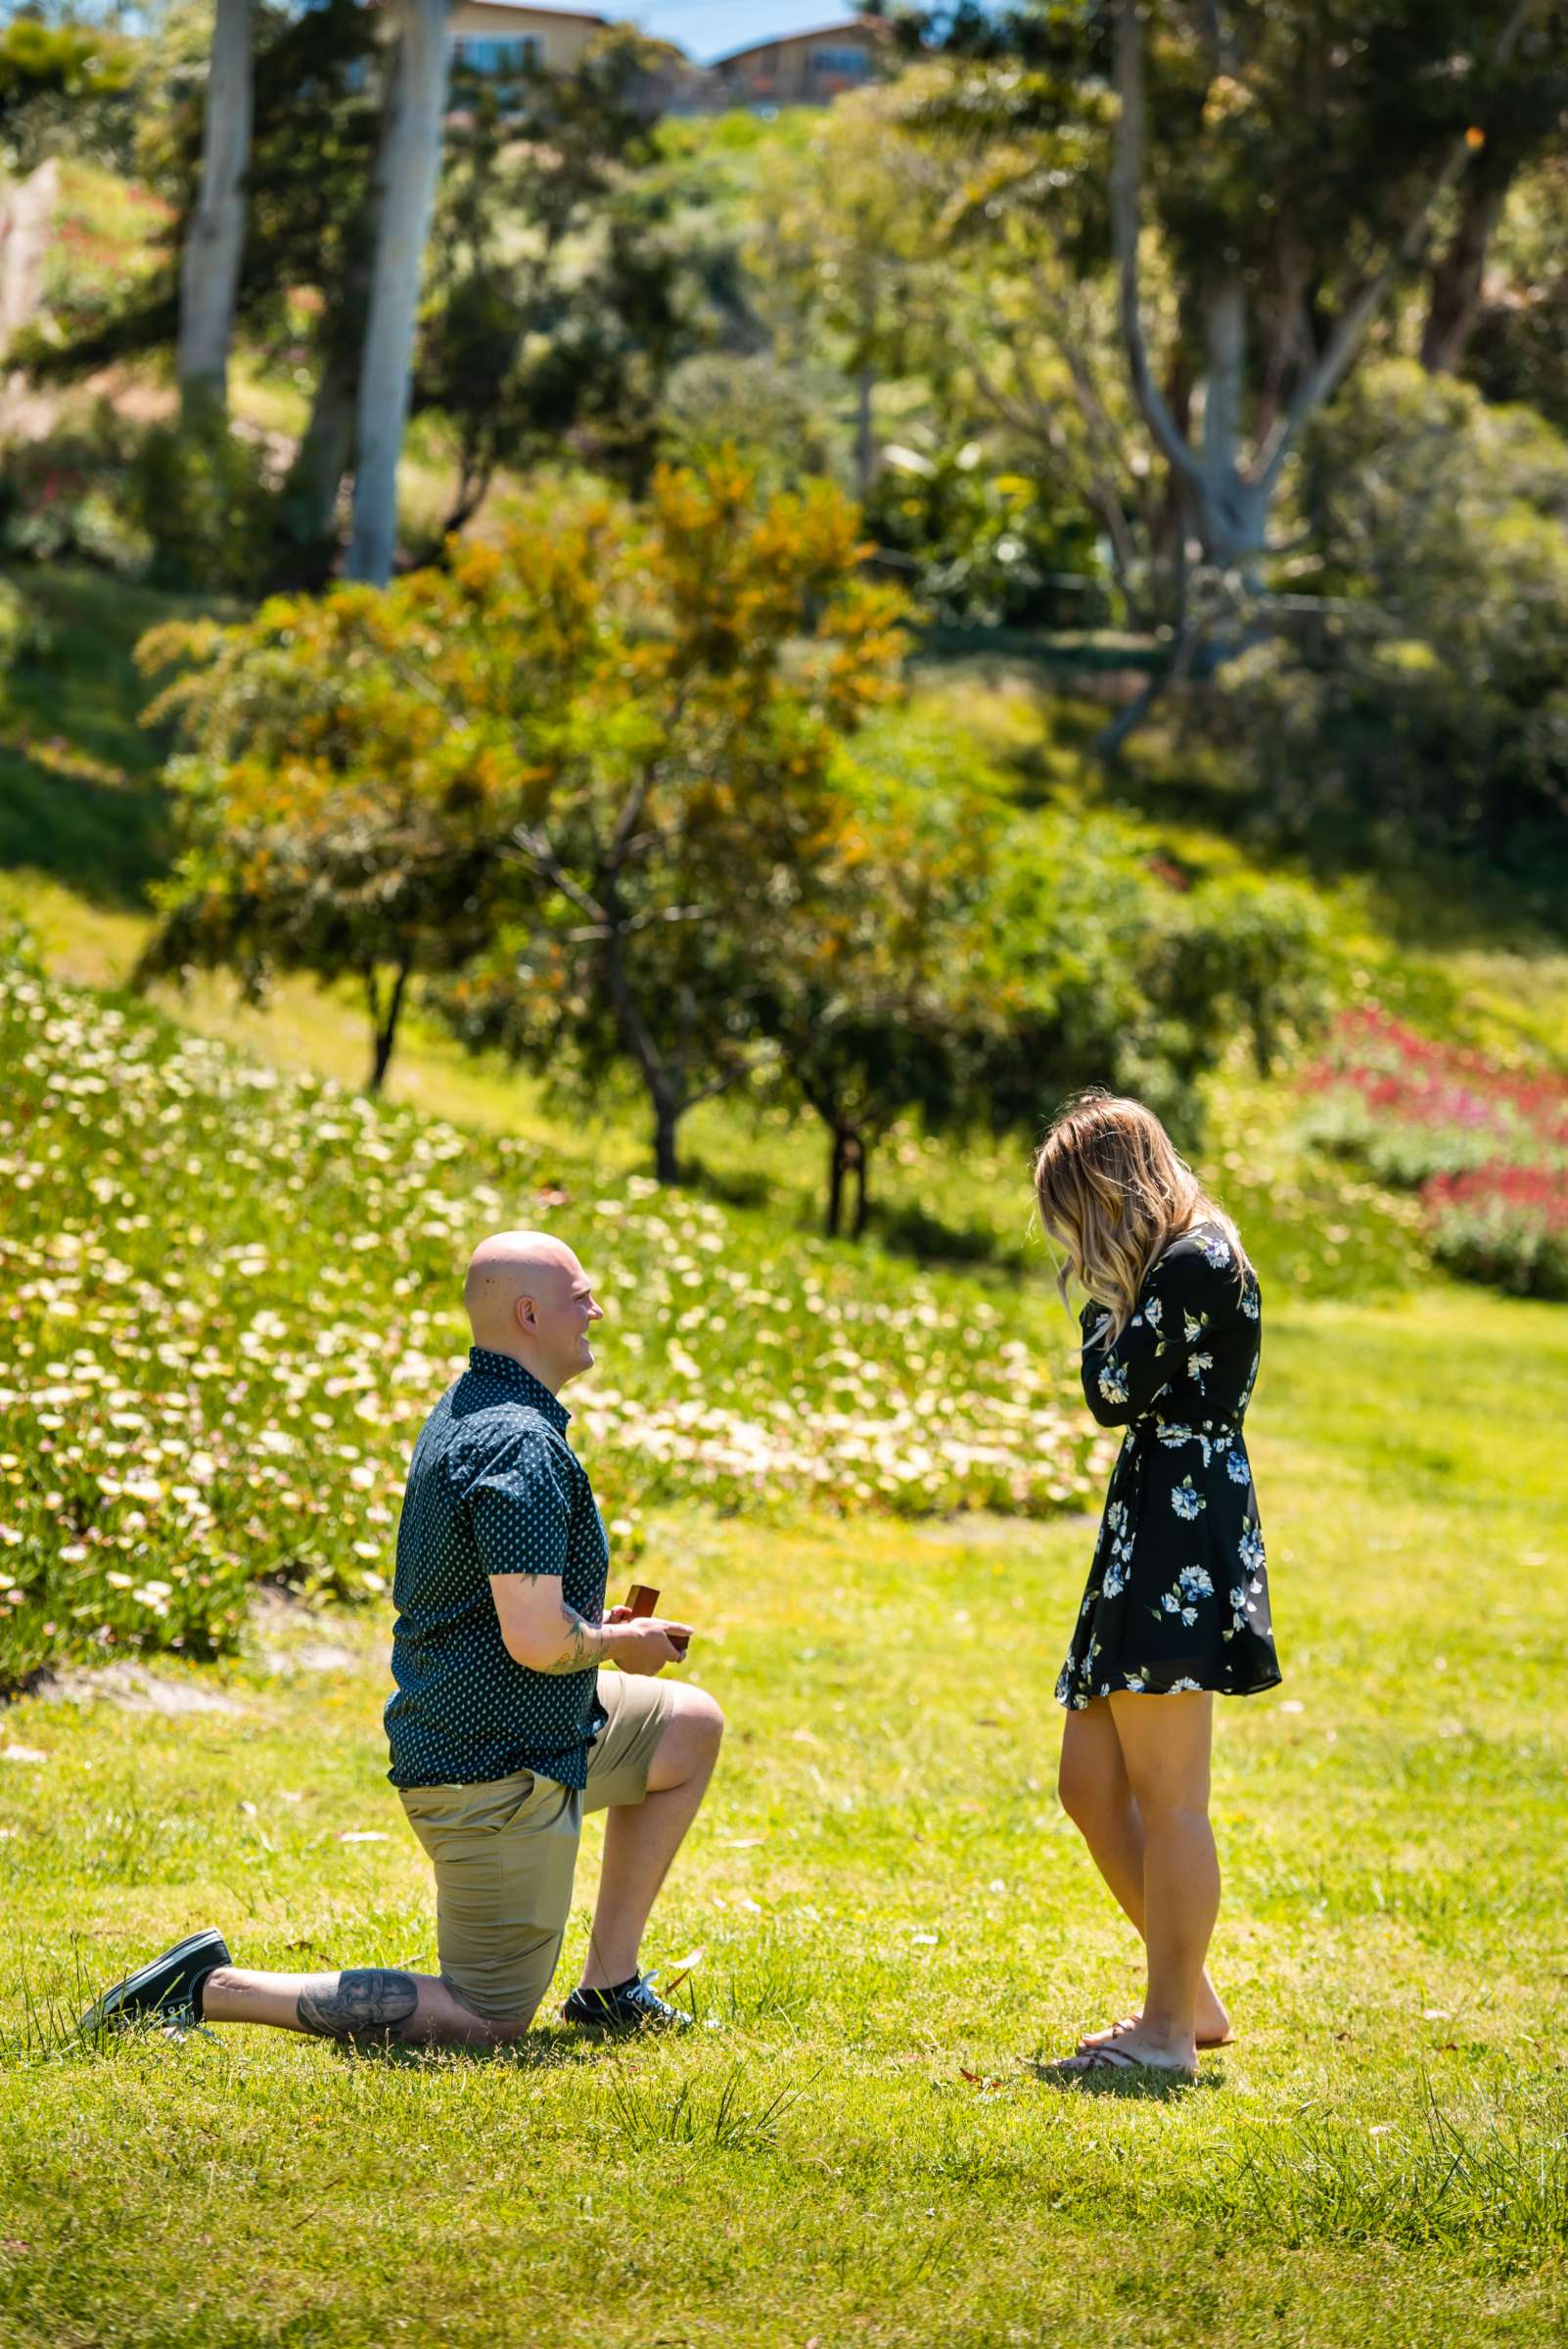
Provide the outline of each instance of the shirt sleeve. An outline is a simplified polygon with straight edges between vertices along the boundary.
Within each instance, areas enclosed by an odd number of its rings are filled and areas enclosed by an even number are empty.
[[[522,1427],[484,1454],[466,1493],[480,1559],[486,1575],[564,1576],[567,1564],[571,1507],[566,1482],[555,1459],[548,1435],[538,1427]]]
[[[1081,1363],[1083,1390],[1090,1412],[1102,1426],[1121,1426],[1146,1414],[1184,1373],[1187,1317],[1202,1309],[1200,1303],[1207,1264],[1200,1249],[1178,1245],[1159,1260],[1146,1276],[1133,1314],[1112,1347],[1095,1342],[1110,1320],[1109,1310],[1091,1299],[1080,1315],[1084,1340]]]

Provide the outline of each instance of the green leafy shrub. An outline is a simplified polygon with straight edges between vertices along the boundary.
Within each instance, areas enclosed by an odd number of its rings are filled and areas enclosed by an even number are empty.
[[[1559,863],[1562,801],[1568,785],[1568,547],[1561,521],[1568,504],[1568,443],[1529,408],[1488,408],[1472,386],[1399,361],[1360,370],[1309,438],[1301,497],[1320,554],[1310,583],[1323,600],[1319,620],[1300,603],[1290,632],[1261,643],[1225,670],[1215,713],[1220,739],[1233,745],[1261,776],[1274,808],[1293,822],[1357,815],[1388,852],[1400,852],[1412,837],[1443,846],[1551,847]]]
[[[47,627],[21,587],[0,576],[0,679],[4,678],[16,661],[24,654],[45,652],[48,644]]]
[[[161,589],[261,594],[267,585],[274,557],[276,495],[263,446],[216,423],[199,428],[160,426],[148,433],[127,469],[124,493],[127,513],[149,545],[147,582]]]
[[[1080,504],[1052,507],[1035,479],[994,469],[978,441],[931,450],[899,445],[887,448],[865,506],[866,529],[881,557],[939,621],[950,625],[1093,626],[1107,622],[1111,609],[1088,512]]]
[[[136,447],[135,436],[102,403],[85,423],[64,427],[42,439],[14,444],[0,452],[0,560],[45,564],[78,561],[122,576],[140,576],[153,557],[153,539],[126,503],[125,484]]]

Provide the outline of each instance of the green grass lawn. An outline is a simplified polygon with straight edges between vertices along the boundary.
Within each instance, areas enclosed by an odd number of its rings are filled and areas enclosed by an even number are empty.
[[[133,1711],[110,1697],[22,1701],[5,1715],[0,1779],[8,1943],[0,2100],[0,2329],[15,2343],[782,2343],[1552,2342],[1568,2319],[1568,2115],[1561,1875],[1568,1502],[1553,1447],[1568,1405],[1568,1315],[1444,1288],[1392,1309],[1284,1303],[1270,1315],[1253,1433],[1287,1683],[1279,1695],[1222,1706],[1216,1812],[1228,1884],[1215,1959],[1240,2037],[1186,2094],[1062,2094],[1031,2069],[1132,1995],[1135,1953],[1052,1800],[1059,1715],[1048,1695],[1087,1560],[1089,1518],[756,1527],[682,1509],[655,1513],[642,1569],[702,1631],[690,1670],[724,1702],[732,1728],[712,1796],[655,1919],[654,1961],[700,1956],[687,1984],[704,2025],[688,2044],[593,2052],[548,2027],[516,2058],[352,2054],[256,2032],[73,2050],[57,2028],[91,1984],[182,1931],[214,1920],[250,1963],[433,1962],[434,1927],[423,1863],[384,1778],[385,1616],[268,1611],[231,1665],[150,1668],[162,1702],[220,1699],[223,1710]]]

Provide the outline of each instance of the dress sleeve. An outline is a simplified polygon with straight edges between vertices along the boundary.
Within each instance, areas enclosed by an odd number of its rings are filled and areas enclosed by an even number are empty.
[[[571,1514],[570,1497],[552,1455],[550,1440],[541,1429],[524,1428],[506,1443],[489,1451],[468,1487],[467,1496],[480,1559],[486,1575],[564,1576],[567,1564]]]
[[[1084,1394],[1090,1412],[1102,1426],[1123,1426],[1145,1414],[1182,1372],[1185,1315],[1199,1298],[1206,1262],[1199,1250],[1180,1247],[1164,1255],[1146,1276],[1131,1318],[1112,1347],[1096,1343],[1097,1335],[1110,1326],[1109,1310],[1091,1299],[1081,1314],[1084,1342],[1081,1365]]]

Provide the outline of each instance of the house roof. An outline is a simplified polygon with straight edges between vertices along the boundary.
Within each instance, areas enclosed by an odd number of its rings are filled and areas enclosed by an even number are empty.
[[[548,0],[468,0],[469,5],[504,9],[511,13],[525,13],[544,17],[555,17],[606,27],[617,21],[596,12],[570,7],[550,5]]]
[[[887,32],[886,20],[857,16],[833,21],[819,25],[751,40],[711,60],[715,66],[730,65],[761,52],[788,47],[833,35],[847,35],[879,37]]]

